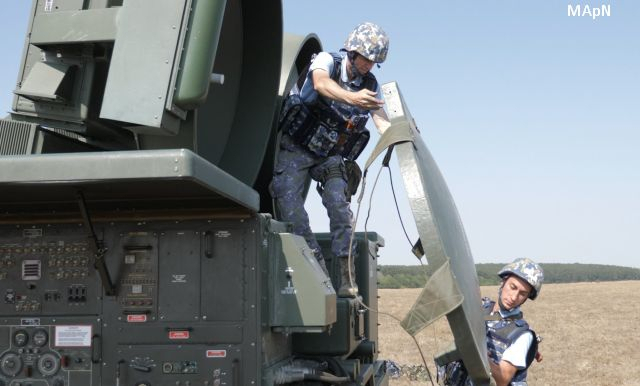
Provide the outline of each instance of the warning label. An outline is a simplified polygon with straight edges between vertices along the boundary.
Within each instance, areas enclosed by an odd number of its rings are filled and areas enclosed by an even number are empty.
[[[137,323],[146,322],[147,320],[147,316],[143,314],[130,314],[132,315],[127,315],[127,322],[132,323]]]
[[[226,350],[206,350],[206,357],[209,358],[225,358],[227,354]]]
[[[189,331],[170,331],[169,334],[169,339],[175,340],[188,339],[189,339],[190,335]]]
[[[60,347],[91,347],[92,329],[92,325],[78,325],[74,326],[55,326],[55,346]]]

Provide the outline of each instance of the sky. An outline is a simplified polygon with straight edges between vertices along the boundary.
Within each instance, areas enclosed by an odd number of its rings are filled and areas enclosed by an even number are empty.
[[[640,3],[636,0],[597,2],[499,0],[411,1],[352,0],[315,2],[304,0],[283,0],[284,31],[300,35],[317,34],[327,51],[338,51],[350,31],[360,22],[369,21],[379,24],[391,38],[388,60],[373,71],[381,83],[396,81],[428,147],[442,171],[458,209],[476,262],[506,262],[518,257],[528,257],[542,263],[588,263],[640,267],[640,75]],[[3,49],[0,64],[0,110],[9,111],[18,71],[31,2],[26,0],[4,0],[0,21],[0,37]],[[385,238],[380,264],[417,264],[417,259],[411,254],[394,206],[386,169],[376,185],[367,230],[379,232]],[[411,241],[418,237],[403,190],[401,177],[394,160],[391,169],[401,214]],[[316,193],[311,191],[307,205],[314,231],[328,231],[328,219]],[[609,4],[612,16],[568,16],[569,5],[594,8]],[[363,231],[371,186],[379,168],[379,161],[372,167],[356,229]],[[373,148],[377,135],[373,134],[368,150]],[[359,160],[363,163],[369,155],[366,151]]]

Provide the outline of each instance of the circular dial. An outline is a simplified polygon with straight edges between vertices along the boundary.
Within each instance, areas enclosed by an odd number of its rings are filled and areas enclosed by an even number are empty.
[[[47,331],[43,330],[44,329],[39,329],[38,331],[37,329],[33,335],[33,343],[38,347],[42,347],[47,344],[48,340],[48,336]]]
[[[19,347],[22,347],[26,345],[28,341],[29,336],[26,330],[19,330],[14,333],[13,340],[14,344]]]
[[[45,377],[54,375],[58,371],[60,367],[60,363],[59,358],[55,355],[51,353],[46,353],[41,356],[38,360],[37,365],[38,371]]]
[[[23,364],[22,359],[16,354],[11,352],[4,355],[0,360],[0,371],[4,374],[9,377],[13,377],[17,375],[22,370]]]

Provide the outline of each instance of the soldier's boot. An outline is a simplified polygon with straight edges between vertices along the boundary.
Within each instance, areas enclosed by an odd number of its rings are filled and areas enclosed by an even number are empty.
[[[356,297],[358,293],[358,288],[355,282],[355,266],[352,260],[351,269],[351,276],[353,279],[353,287],[351,284],[349,273],[349,259],[345,257],[338,258],[340,267],[340,278],[341,284],[338,293],[338,297]]]

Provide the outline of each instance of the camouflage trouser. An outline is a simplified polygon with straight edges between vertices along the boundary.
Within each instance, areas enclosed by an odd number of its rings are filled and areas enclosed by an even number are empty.
[[[437,381],[439,385],[446,386],[473,386],[473,383],[466,370],[463,363],[460,361],[455,361],[441,366],[436,364],[437,374]]]
[[[455,361],[444,365],[440,365],[436,364],[437,374],[437,381],[440,386],[474,386],[474,384],[466,369],[461,361]],[[527,381],[511,381],[508,386],[528,386]]]
[[[320,157],[306,150],[294,142],[290,136],[283,135],[280,145],[280,149],[274,170],[274,175],[270,188],[281,216],[281,220],[292,223],[294,233],[304,237],[308,244],[314,251],[319,261],[323,257],[319,245],[310,228],[308,215],[304,207],[303,191],[308,176],[323,184],[322,197],[322,202],[328,212],[332,241],[331,252],[338,257],[349,255],[349,245],[351,230],[352,213],[346,198],[347,185],[344,164],[341,156]],[[336,170],[340,169],[341,173],[336,174]]]

